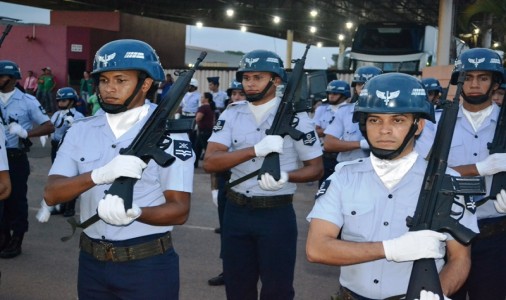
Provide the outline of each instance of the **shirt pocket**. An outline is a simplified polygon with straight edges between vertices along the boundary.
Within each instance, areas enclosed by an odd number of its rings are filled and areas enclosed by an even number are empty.
[[[353,201],[343,202],[342,207],[342,211],[344,218],[344,222],[342,230],[342,236],[344,240],[355,241],[369,241],[370,237],[374,230],[373,228],[374,220],[374,203],[363,201],[354,201],[358,199],[354,197]]]
[[[94,151],[90,149],[88,149],[84,151],[80,151],[76,152],[75,156],[72,157],[76,163],[78,170],[79,174],[82,174],[93,170],[99,167],[102,167],[103,165],[101,162],[101,155],[98,151]]]
[[[256,132],[247,132],[249,133],[244,133],[236,134],[236,135],[232,137],[232,144],[234,149],[241,149],[254,146],[254,145],[260,141],[256,136]]]

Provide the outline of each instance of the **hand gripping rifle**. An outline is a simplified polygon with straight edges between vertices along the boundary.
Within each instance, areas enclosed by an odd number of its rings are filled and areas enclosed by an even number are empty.
[[[490,154],[499,153],[506,153],[506,104],[504,101],[506,98],[506,94],[503,98],[503,103],[501,107],[494,135],[492,142],[487,144]],[[493,177],[489,196],[486,197],[479,202],[478,206],[484,204],[486,200],[491,199],[495,200],[497,195],[502,189],[506,189],[506,172],[500,172],[493,175]]]
[[[307,54],[311,44],[307,43],[303,56],[300,59],[296,60],[290,79],[287,83],[287,85],[270,129],[266,131],[266,135],[279,135],[283,137],[288,135],[293,139],[298,141],[304,137],[304,133],[294,128],[297,121],[295,114],[296,112],[295,107],[296,97],[300,95],[300,90],[304,76],[304,66]],[[281,177],[279,153],[273,152],[266,156],[260,169],[258,175],[259,180],[262,174],[269,173],[277,182]]]
[[[453,200],[458,194],[466,197],[470,195],[485,194],[485,188],[483,177],[454,177],[446,174],[449,153],[459,108],[459,100],[465,78],[465,72],[461,72],[458,79],[457,90],[453,101],[444,101],[442,115],[438,125],[433,147],[431,152],[414,216],[407,218],[407,224],[411,231],[424,230],[444,231],[449,233],[462,244],[469,244],[477,234],[460,224],[458,219],[462,218],[466,208]],[[406,297],[407,300],[418,299],[422,288],[439,295],[442,300],[443,295],[435,260],[430,258],[414,260]],[[458,204],[463,212],[455,212],[451,210],[454,203]],[[457,220],[451,216],[458,216]]]
[[[120,154],[125,155],[133,155],[139,157],[147,163],[152,159],[159,165],[163,167],[168,167],[176,160],[173,156],[165,152],[172,142],[169,137],[169,133],[186,132],[193,128],[194,119],[182,119],[174,120],[169,118],[175,114],[193,76],[196,70],[207,54],[206,52],[201,52],[200,56],[194,66],[188,71],[179,77],[148,119],[137,135],[129,146],[120,150]],[[133,188],[138,179],[127,177],[119,177],[113,182],[111,186],[106,192],[106,194],[116,195],[120,197],[124,200],[125,212],[132,207],[133,197]],[[100,218],[97,213],[79,225],[73,218],[67,219],[73,228],[73,235],[76,227],[85,228],[100,220]],[[62,242],[68,240],[72,235],[71,236],[62,238]]]
[[[304,76],[304,66],[307,54],[311,44],[307,43],[304,54],[300,59],[294,60],[295,64],[289,80],[287,84],[270,129],[266,130],[266,135],[279,135],[283,137],[288,135],[293,139],[298,141],[304,137],[304,133],[294,128],[297,122],[296,115],[297,109],[295,104],[296,98],[300,95],[300,91]],[[262,174],[269,173],[276,181],[280,179],[281,175],[279,157],[279,153],[273,152],[266,156],[260,169],[227,184],[225,188],[229,188],[258,175],[258,180]]]

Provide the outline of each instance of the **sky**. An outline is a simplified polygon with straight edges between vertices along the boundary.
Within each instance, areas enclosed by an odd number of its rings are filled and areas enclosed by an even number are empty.
[[[240,51],[245,53],[253,50],[260,49],[269,50],[275,52],[284,60],[286,60],[286,54],[287,44],[286,40],[261,35],[237,30],[214,28],[206,27],[198,28],[195,26],[187,26],[186,31],[186,44],[188,45],[222,51]],[[49,14],[49,10],[19,5],[4,2],[0,2],[0,16],[5,17],[18,19],[24,23],[32,23],[49,24],[50,20]],[[312,46],[308,53],[305,66],[306,69],[325,69],[332,65],[332,55],[338,53],[339,49],[335,47],[320,47]],[[305,44],[298,43],[294,42],[292,53],[293,58],[299,58],[303,55],[305,48]]]

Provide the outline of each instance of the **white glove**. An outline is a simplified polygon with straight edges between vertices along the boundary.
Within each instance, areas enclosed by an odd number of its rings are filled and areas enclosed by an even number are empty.
[[[25,130],[22,126],[15,122],[13,122],[9,124],[9,133],[17,135],[22,138],[27,138],[28,135],[27,130]]]
[[[121,177],[128,177],[140,179],[143,170],[147,165],[144,161],[139,158],[135,156],[129,155],[119,155],[114,157],[111,161],[104,166],[96,169],[91,172],[91,177],[93,181],[96,185],[105,184],[109,184],[113,182],[116,178]]]
[[[417,300],[440,300],[440,297],[432,292],[424,290],[422,290],[420,294],[420,299],[414,299]],[[444,300],[452,300],[444,295]]]
[[[288,176],[287,172],[281,171],[281,175],[279,180],[277,181],[268,173],[263,174],[258,181],[259,186],[264,190],[269,191],[275,191],[281,189],[285,184],[288,180]]]
[[[101,219],[107,223],[113,225],[127,225],[131,223],[141,215],[141,209],[134,203],[132,203],[132,207],[125,212],[124,200],[116,195],[107,194],[104,198],[99,201],[98,208],[98,214]]]
[[[367,140],[363,139],[361,140],[360,141],[360,148],[364,150],[368,150],[370,149],[369,142],[368,144]]]
[[[283,137],[282,137],[278,135],[266,135],[261,141],[254,145],[254,149],[256,157],[264,157],[270,153],[275,152],[279,153],[283,153],[283,141],[284,141]]]
[[[180,113],[175,113],[174,115],[174,119],[177,119],[175,120],[180,119],[181,115]]]
[[[383,241],[383,245],[386,259],[390,261],[401,262],[408,261],[412,261],[424,258],[440,258],[444,257],[446,244],[445,245],[446,235],[432,230],[423,230],[419,231],[410,231],[397,238],[389,240]]]
[[[506,191],[503,189],[501,189],[500,194],[499,192],[496,196],[496,201],[494,201],[494,205],[497,211],[501,213],[506,213]]]
[[[65,117],[64,120],[66,122],[70,125],[72,125],[74,121],[74,117],[73,117],[69,115]]]
[[[45,147],[45,145],[47,141],[48,137],[47,135],[44,135],[39,137],[40,138],[40,142],[42,147]]]
[[[36,218],[40,223],[44,223],[48,221],[51,215],[51,207],[47,205],[44,199],[42,199],[40,204],[41,206],[37,212],[36,214]]]
[[[493,175],[497,173],[506,171],[506,153],[495,153],[490,155],[485,159],[475,164],[479,174],[482,176]]]
[[[212,201],[215,206],[218,206],[218,191],[217,189],[215,190],[210,191],[212,192]]]

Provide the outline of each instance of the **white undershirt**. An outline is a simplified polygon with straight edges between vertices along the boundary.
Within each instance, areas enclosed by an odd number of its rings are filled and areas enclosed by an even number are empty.
[[[257,124],[260,124],[266,114],[269,110],[275,106],[280,103],[280,98],[277,97],[263,104],[259,105],[255,105],[250,102],[247,102],[249,107],[255,118]]]
[[[419,154],[415,151],[412,151],[404,157],[392,160],[380,159],[375,156],[371,153],[370,157],[372,165],[376,173],[380,178],[383,183],[389,190],[393,188],[396,184],[398,184],[411,168],[414,164]]]
[[[480,111],[476,112],[471,112],[467,110],[463,107],[463,113],[466,118],[471,124],[475,132],[478,130],[486,118],[492,113],[493,109],[493,105],[491,105],[486,108]]]
[[[115,114],[106,113],[108,123],[116,138],[118,138],[121,136],[131,128],[140,120],[148,114],[149,108],[149,104],[144,104],[143,106],[134,108],[121,113]]]
[[[12,91],[7,93],[1,93],[0,91],[0,100],[5,104],[3,105],[7,104],[8,101],[13,94],[14,94],[15,90]]]

